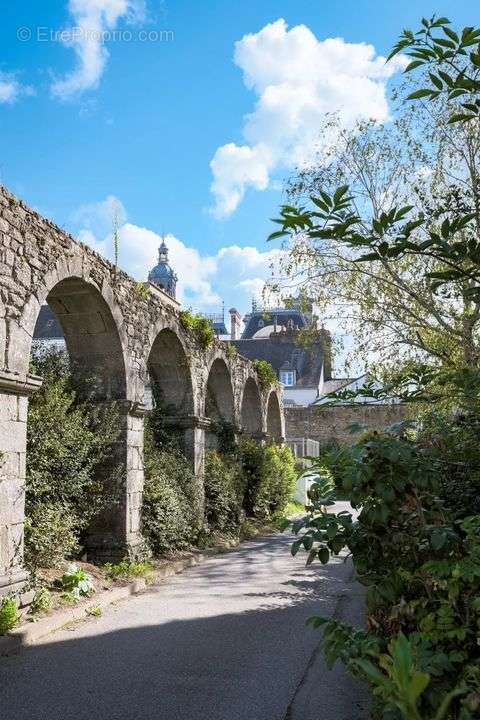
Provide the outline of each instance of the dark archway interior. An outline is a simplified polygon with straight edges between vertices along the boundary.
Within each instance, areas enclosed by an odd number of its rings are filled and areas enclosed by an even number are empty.
[[[207,385],[207,391],[205,413],[207,417],[217,422],[221,421],[230,423],[234,423],[234,400],[231,379],[227,366],[224,361],[220,359],[216,359],[212,365],[209,375]]]
[[[208,379],[205,406],[205,414],[212,422],[211,431],[206,433],[205,441],[207,448],[213,448],[218,449],[231,447],[234,442],[233,428],[235,419],[233,390],[229,371],[224,361],[217,358],[212,365]]]
[[[111,313],[110,309],[98,290],[80,278],[68,278],[57,284],[48,295],[47,302],[61,329],[61,334],[57,331],[55,335],[63,334],[66,347],[71,360],[74,373],[77,377],[78,393],[99,400],[109,400],[124,399],[126,395],[126,373],[122,346],[116,324]],[[41,339],[50,336],[39,325],[38,319],[33,337]]]
[[[158,334],[152,347],[148,361],[148,365],[154,405],[161,403],[165,410],[166,414],[178,415],[183,414],[193,414],[193,395],[190,368],[183,347],[175,333],[165,328]]]
[[[275,392],[272,392],[269,398],[267,412],[267,433],[275,440],[282,438],[282,423],[280,407],[278,398]]]
[[[245,433],[252,435],[261,433],[262,429],[261,399],[257,384],[252,378],[248,378],[244,390],[241,411],[242,426]]]

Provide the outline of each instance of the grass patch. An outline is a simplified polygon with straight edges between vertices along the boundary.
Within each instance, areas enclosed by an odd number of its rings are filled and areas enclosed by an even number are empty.
[[[125,560],[115,564],[108,563],[104,566],[105,574],[107,578],[114,581],[119,580],[130,580],[136,578],[147,576],[152,573],[153,567],[150,563]]]

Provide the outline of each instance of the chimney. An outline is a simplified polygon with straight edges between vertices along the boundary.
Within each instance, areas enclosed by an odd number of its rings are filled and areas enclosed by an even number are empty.
[[[231,340],[237,340],[240,336],[241,316],[237,309],[231,308],[229,311],[231,318]]]

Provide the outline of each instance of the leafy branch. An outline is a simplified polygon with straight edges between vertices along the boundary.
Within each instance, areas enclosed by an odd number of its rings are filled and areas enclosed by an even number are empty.
[[[451,23],[447,17],[433,17],[429,19],[422,18],[422,28],[416,32],[405,30],[389,55],[388,60],[400,53],[405,53],[411,60],[404,72],[408,73],[421,67],[426,69],[431,83],[429,87],[424,87],[414,91],[407,97],[411,100],[424,99],[434,100],[443,94],[448,101],[459,100],[461,110],[451,113],[449,123],[464,122],[480,117],[480,28],[465,27],[459,34],[450,27]]]

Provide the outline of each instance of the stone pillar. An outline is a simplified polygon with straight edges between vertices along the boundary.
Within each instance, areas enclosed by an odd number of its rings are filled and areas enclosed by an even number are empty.
[[[195,475],[196,485],[195,489],[196,507],[195,509],[199,527],[202,527],[204,523],[204,507],[205,503],[204,480],[205,456],[205,433],[210,428],[211,422],[209,418],[191,415],[185,415],[181,416],[170,416],[165,418],[166,424],[177,427],[183,431],[183,449],[185,456],[190,462]]]
[[[143,539],[141,533],[141,516],[144,477],[143,450],[144,417],[146,413],[145,405],[128,401],[115,401],[111,404],[118,411],[121,424],[121,430],[115,449],[111,464],[103,469],[104,480],[106,484],[106,492],[111,492],[115,499],[93,522],[88,534],[87,545],[88,555],[96,559],[105,561],[139,557],[143,550]]]
[[[23,547],[25,496],[26,452],[28,396],[40,388],[42,380],[38,377],[30,375],[23,379],[18,375],[0,370],[0,547],[0,596],[21,591],[29,575],[23,565]]]

